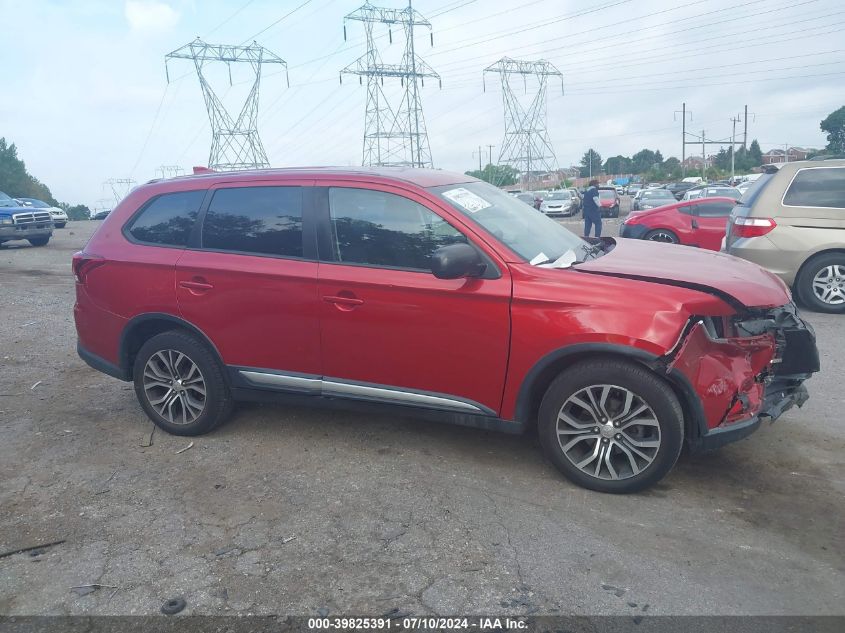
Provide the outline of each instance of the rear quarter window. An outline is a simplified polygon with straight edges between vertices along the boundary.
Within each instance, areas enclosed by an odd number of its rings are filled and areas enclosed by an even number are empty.
[[[156,245],[186,247],[206,191],[196,191],[178,192],[162,194],[148,202],[134,218],[126,229],[126,235],[135,241]]]
[[[797,171],[783,198],[783,204],[788,206],[811,207],[838,208],[845,209],[845,167],[838,167],[820,168],[807,168]]]

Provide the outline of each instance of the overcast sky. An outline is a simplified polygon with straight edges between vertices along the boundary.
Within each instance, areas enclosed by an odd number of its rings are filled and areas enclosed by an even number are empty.
[[[501,92],[495,76],[489,76],[483,93],[481,70],[505,55],[521,59],[548,59],[563,73],[564,95],[554,82],[549,86],[547,124],[560,166],[575,164],[590,144],[605,157],[631,154],[645,147],[681,157],[681,120],[675,113],[685,101],[692,116],[687,129],[717,140],[731,137],[731,119],[749,104],[749,138],[759,138],[764,151],[783,144],[822,147],[826,141],[818,126],[824,115],[844,105],[845,7],[840,0],[523,0],[416,0],[413,6],[432,21],[435,47],[418,29],[417,51],[442,77],[442,89],[427,81],[422,96],[435,167],[459,171],[478,167],[477,147],[494,143],[494,163],[504,130]],[[31,173],[47,184],[59,200],[92,205],[111,194],[102,185],[108,178],[152,179],[160,165],[207,165],[211,132],[195,72],[189,61],[170,62],[170,85],[165,78],[164,55],[199,36],[211,43],[241,44],[253,38],[289,63],[290,89],[276,67],[267,65],[261,86],[259,129],[272,166],[361,164],[366,88],[349,76],[340,86],[337,72],[365,52],[361,22],[347,23],[348,42],[343,40],[343,16],[360,7],[360,0],[293,0],[0,0],[5,45],[0,52],[3,86],[0,102],[0,134],[16,144]],[[223,70],[208,75],[234,113],[249,86],[247,69],[232,68],[234,87]],[[381,37],[386,62],[400,51],[398,37],[391,46]],[[403,0],[383,0],[377,4],[401,9]]]

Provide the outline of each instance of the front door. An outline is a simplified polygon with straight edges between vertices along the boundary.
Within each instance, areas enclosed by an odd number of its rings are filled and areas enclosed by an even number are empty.
[[[726,230],[726,222],[734,205],[733,202],[703,199],[702,201],[694,205],[693,228],[695,244],[700,247],[711,250],[720,250],[722,241]]]
[[[255,184],[228,184],[215,190],[205,213],[198,242],[183,253],[176,266],[176,290],[180,312],[185,319],[199,328],[212,340],[226,365],[315,375],[320,373],[320,342],[317,303],[317,272],[316,249],[303,241],[303,208],[313,189],[293,181],[284,186]],[[254,381],[246,380],[253,386],[279,386],[261,373]]]
[[[490,262],[486,278],[442,280],[430,273],[428,257],[437,247],[469,239],[426,205],[425,199],[400,190],[373,190],[346,185],[325,189],[321,234],[319,286],[324,375],[323,393],[472,413],[497,414],[500,407],[509,350],[511,281],[506,266]]]

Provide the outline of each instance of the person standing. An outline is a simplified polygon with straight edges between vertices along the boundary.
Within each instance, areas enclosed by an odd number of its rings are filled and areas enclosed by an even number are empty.
[[[589,187],[584,196],[583,202],[584,236],[589,238],[592,227],[595,227],[595,238],[601,237],[602,224],[599,198],[598,181],[594,179],[589,182]]]

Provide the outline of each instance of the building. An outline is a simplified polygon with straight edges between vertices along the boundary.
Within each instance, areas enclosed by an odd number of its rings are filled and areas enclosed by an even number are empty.
[[[762,160],[763,164],[772,164],[804,160],[810,155],[818,151],[812,148],[791,147],[784,149],[777,148],[770,150],[762,155]]]

